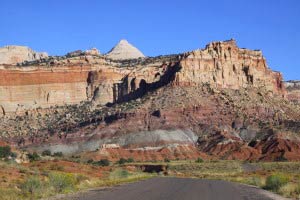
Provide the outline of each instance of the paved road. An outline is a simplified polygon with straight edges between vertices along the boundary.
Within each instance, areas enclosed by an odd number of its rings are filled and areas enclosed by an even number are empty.
[[[270,197],[271,193],[249,186],[232,183],[223,181],[182,178],[155,178],[147,180],[111,188],[91,190],[87,192],[75,195],[77,196],[64,198],[64,199],[81,200],[261,200],[280,199],[282,198]]]

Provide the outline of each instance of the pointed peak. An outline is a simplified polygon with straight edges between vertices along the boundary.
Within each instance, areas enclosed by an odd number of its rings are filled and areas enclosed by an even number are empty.
[[[120,40],[118,44],[129,44],[129,42],[125,39],[121,39],[123,40]]]
[[[126,40],[124,39],[123,39],[119,41],[119,42],[113,49],[109,51],[106,55],[108,58],[117,60],[134,59],[144,57],[145,57],[141,51],[140,51]]]

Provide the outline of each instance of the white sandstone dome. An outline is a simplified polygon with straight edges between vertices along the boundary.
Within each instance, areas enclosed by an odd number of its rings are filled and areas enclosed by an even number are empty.
[[[1,48],[0,49],[0,64],[14,64],[19,63],[25,61],[39,60],[39,59],[48,57],[48,54],[44,52],[36,52],[29,48],[25,46],[17,46],[13,45],[11,46],[5,46]]]
[[[143,58],[145,57],[143,53],[127,41],[125,40],[121,40],[113,49],[109,51],[106,55],[108,58],[116,60],[121,60],[132,59]]]

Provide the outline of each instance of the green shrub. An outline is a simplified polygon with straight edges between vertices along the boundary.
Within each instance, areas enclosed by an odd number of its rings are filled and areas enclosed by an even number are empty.
[[[100,160],[92,163],[99,166],[109,166],[110,165],[110,161],[107,159],[102,159]]]
[[[202,158],[198,157],[200,158],[196,158],[198,159],[194,162],[199,163],[203,163],[204,162]]]
[[[42,156],[51,156],[51,151],[50,150],[46,150],[42,152]]]
[[[128,158],[127,161],[129,163],[133,163],[134,161],[134,159],[132,158]]]
[[[90,159],[86,162],[89,164],[90,164],[94,163],[94,160],[92,159]]]
[[[120,174],[121,177],[123,178],[127,178],[129,176],[129,172],[126,170],[122,170]]]
[[[128,171],[123,169],[117,169],[115,170],[110,173],[110,179],[119,179],[126,178],[130,175]]]
[[[55,192],[61,192],[70,190],[74,190],[76,182],[77,181],[75,176],[73,174],[67,173],[51,172],[49,175],[49,184],[54,188]]]
[[[165,157],[164,162],[170,162],[170,161],[167,157],[166,159]]]
[[[282,174],[274,174],[272,175],[267,177],[266,182],[265,188],[269,190],[276,191],[278,191],[280,187],[288,183],[289,179],[288,177]]]
[[[299,195],[300,198],[300,183],[298,183],[295,189],[295,193],[298,195]]]
[[[10,156],[11,154],[11,150],[10,146],[0,146],[0,158],[6,158]]]
[[[51,170],[62,171],[64,170],[64,166],[59,165],[55,164],[52,164],[50,167]]]
[[[122,165],[126,163],[130,163],[134,162],[134,159],[132,158],[124,159],[126,158],[121,158],[117,161],[117,165],[118,164]]]
[[[20,188],[23,194],[28,195],[28,194],[32,196],[32,195],[37,194],[41,191],[42,185],[42,184],[39,178],[37,177],[32,176],[32,177],[27,178],[20,186]]]
[[[76,184],[79,184],[83,181],[89,180],[90,179],[86,176],[81,174],[77,174],[75,177],[76,179]]]
[[[17,157],[17,153],[13,152],[12,151],[10,156],[13,158],[16,158]]]
[[[120,158],[119,161],[116,162],[121,165],[122,165],[126,163],[128,161],[126,159],[122,158]]]
[[[63,153],[61,152],[56,152],[52,154],[54,155],[52,156],[57,157],[63,157]]]
[[[40,160],[40,156],[35,152],[34,153],[30,154],[32,153],[28,153],[28,155],[27,155],[29,160],[31,161],[29,162],[36,161]]]

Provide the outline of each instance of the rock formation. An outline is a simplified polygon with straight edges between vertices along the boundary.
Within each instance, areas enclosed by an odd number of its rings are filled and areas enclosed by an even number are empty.
[[[182,158],[189,152],[191,158],[203,155],[227,159],[268,160],[300,160],[300,139],[299,134],[300,106],[288,100],[288,92],[280,74],[269,69],[261,52],[238,48],[234,39],[222,42],[212,42],[203,49],[181,54],[140,59],[116,60],[110,59],[105,56],[92,56],[80,53],[49,59],[25,66],[0,66],[0,112],[2,116],[0,123],[1,138],[6,142],[21,148],[38,151],[49,149],[70,154],[92,151],[106,144],[116,144],[130,153],[135,149],[141,156],[152,155],[162,158],[162,155]],[[180,149],[186,149],[180,153],[176,153]]]
[[[200,84],[209,84],[214,87],[236,89],[250,87],[263,87],[267,90],[275,94],[280,94],[284,95],[285,90],[281,83],[282,77],[280,73],[274,72],[268,68],[261,52],[242,49],[237,48],[235,41],[232,40],[223,42],[216,42],[209,44],[204,50],[198,50],[178,55],[153,58],[147,58],[143,60],[115,61],[108,60],[104,57],[100,57],[90,58],[79,50],[68,54],[67,58],[54,61],[51,60],[34,65],[23,67],[8,66],[0,68],[0,90],[2,95],[0,97],[0,105],[6,113],[16,112],[21,110],[34,109],[39,107],[44,108],[57,105],[74,104],[87,100],[92,100],[97,104],[105,105],[108,103],[114,103],[128,100],[140,97],[148,90],[152,90],[172,82],[176,85],[185,86],[196,86]]]
[[[141,52],[135,47],[129,43],[128,42],[127,40],[121,40],[115,47],[106,54],[107,57],[111,59],[118,60],[134,59],[139,58],[143,58],[145,57],[142,52]]]
[[[284,82],[285,87],[287,91],[287,98],[292,101],[298,103],[300,103],[300,81],[296,80],[292,80],[294,81],[288,81]]]
[[[91,48],[91,49],[85,51],[85,54],[88,55],[92,55],[97,56],[101,55],[101,54],[99,50],[95,48]]]
[[[24,46],[6,46],[1,48],[0,49],[0,64],[13,64],[20,63],[24,61],[26,61],[39,60],[39,59],[48,57],[48,54],[44,52],[40,53],[41,52],[36,52],[29,48]]]

